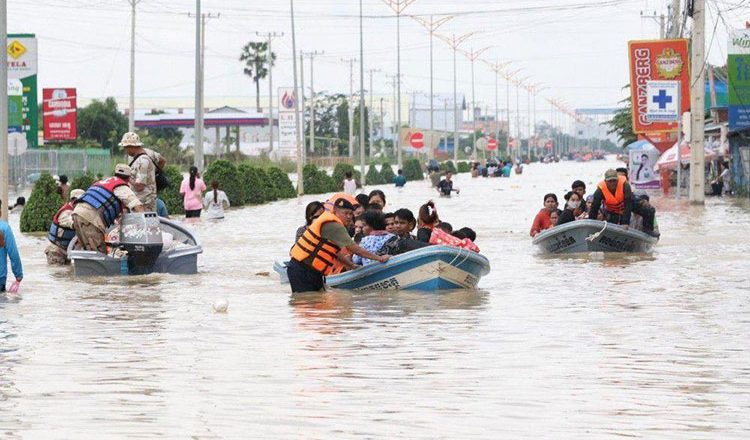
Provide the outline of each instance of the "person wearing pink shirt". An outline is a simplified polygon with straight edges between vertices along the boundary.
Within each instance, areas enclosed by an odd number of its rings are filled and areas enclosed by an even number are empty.
[[[189,171],[189,175],[183,179],[180,189],[180,193],[183,197],[186,218],[199,218],[203,207],[202,202],[202,194],[206,189],[206,185],[200,177],[197,167],[191,166]]]

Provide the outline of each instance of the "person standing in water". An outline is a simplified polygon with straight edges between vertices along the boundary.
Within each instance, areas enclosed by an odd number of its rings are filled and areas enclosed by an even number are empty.
[[[23,267],[13,233],[9,224],[4,220],[0,218],[0,292],[6,292],[7,270],[7,260],[10,259],[13,274],[17,283],[21,282],[23,278]],[[3,201],[0,200],[0,207]]]
[[[207,192],[206,193],[203,200],[203,204],[207,211],[206,217],[209,219],[224,219],[224,210],[230,208],[230,202],[224,191],[219,190],[219,185],[218,181],[214,180],[211,183],[212,190]]]
[[[343,191],[348,194],[354,196],[357,191],[357,182],[353,178],[353,174],[350,170],[345,173],[345,178],[342,183]]]
[[[201,195],[206,189],[206,185],[200,177],[197,167],[191,166],[189,170],[189,176],[183,179],[179,192],[183,197],[184,208],[186,218],[199,218],[202,210]]]

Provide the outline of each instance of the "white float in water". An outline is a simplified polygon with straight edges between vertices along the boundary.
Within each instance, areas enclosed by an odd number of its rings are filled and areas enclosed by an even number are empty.
[[[228,308],[228,301],[225,299],[219,299],[214,302],[213,307],[214,311],[218,313],[226,313]]]

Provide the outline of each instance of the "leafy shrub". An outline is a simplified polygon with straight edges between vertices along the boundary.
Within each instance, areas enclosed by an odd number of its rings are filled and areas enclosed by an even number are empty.
[[[240,164],[237,168],[245,195],[244,203],[256,205],[276,199],[274,192],[266,172],[260,168],[247,164]]]
[[[382,175],[377,169],[375,164],[370,164],[368,171],[366,175],[366,181],[368,185],[380,185],[387,183],[383,179]]]
[[[332,175],[332,178],[336,185],[339,185],[344,180],[346,172],[352,172],[353,177],[356,181],[361,183],[361,173],[355,169],[353,165],[346,163],[341,163],[341,162],[335,165]]]
[[[421,166],[420,161],[415,158],[405,160],[404,164],[403,173],[407,180],[408,181],[424,180],[424,175]]]
[[[384,183],[388,184],[392,183],[394,178],[395,178],[395,174],[390,163],[386,161],[382,165],[380,173]]]
[[[84,190],[84,191],[88,189],[90,185],[96,181],[95,177],[89,173],[84,173],[71,180],[70,187],[71,190],[76,189],[80,189]]]
[[[270,167],[267,171],[269,178],[274,190],[274,195],[276,199],[286,199],[295,197],[296,193],[295,189],[287,174],[281,169],[277,167]]]
[[[467,162],[461,161],[462,162],[458,162],[457,168],[457,172],[460,173],[465,173],[470,172],[471,168],[471,164]]]
[[[303,174],[304,190],[305,194],[319,194],[331,192],[336,192],[338,188],[337,182],[324,171],[318,169],[314,164],[307,164],[303,170]]]
[[[170,184],[169,186],[158,193],[158,195],[164,202],[170,215],[184,214],[184,208],[183,197],[179,192],[180,186],[183,176],[179,168],[175,165],[169,165],[165,167],[164,172],[169,180]]]
[[[238,207],[244,205],[246,196],[242,183],[240,174],[234,164],[225,159],[221,159],[211,163],[204,174],[204,179],[208,187],[214,179],[219,183],[219,188],[225,192],[232,206]]]
[[[440,164],[440,170],[444,172],[450,172],[454,174],[456,173],[456,168],[453,163],[452,161],[445,161]]]
[[[62,204],[62,199],[57,192],[57,187],[55,181],[49,173],[42,173],[40,177],[34,186],[31,194],[22,212],[20,220],[20,228],[21,232],[39,232],[48,231],[53,217]]]

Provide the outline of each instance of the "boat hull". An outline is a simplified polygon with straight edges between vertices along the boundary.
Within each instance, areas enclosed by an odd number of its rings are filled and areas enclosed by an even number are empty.
[[[393,257],[385,264],[374,263],[355,270],[325,278],[327,286],[333,288],[361,291],[382,290],[402,290],[435,291],[461,289],[475,289],[481,277],[490,272],[490,262],[483,256],[468,250],[444,246],[430,246]]]
[[[596,220],[577,220],[545,231],[537,235],[532,242],[544,253],[551,254],[589,252],[632,252],[639,253],[651,251],[658,239],[636,230],[625,229],[620,226]]]

